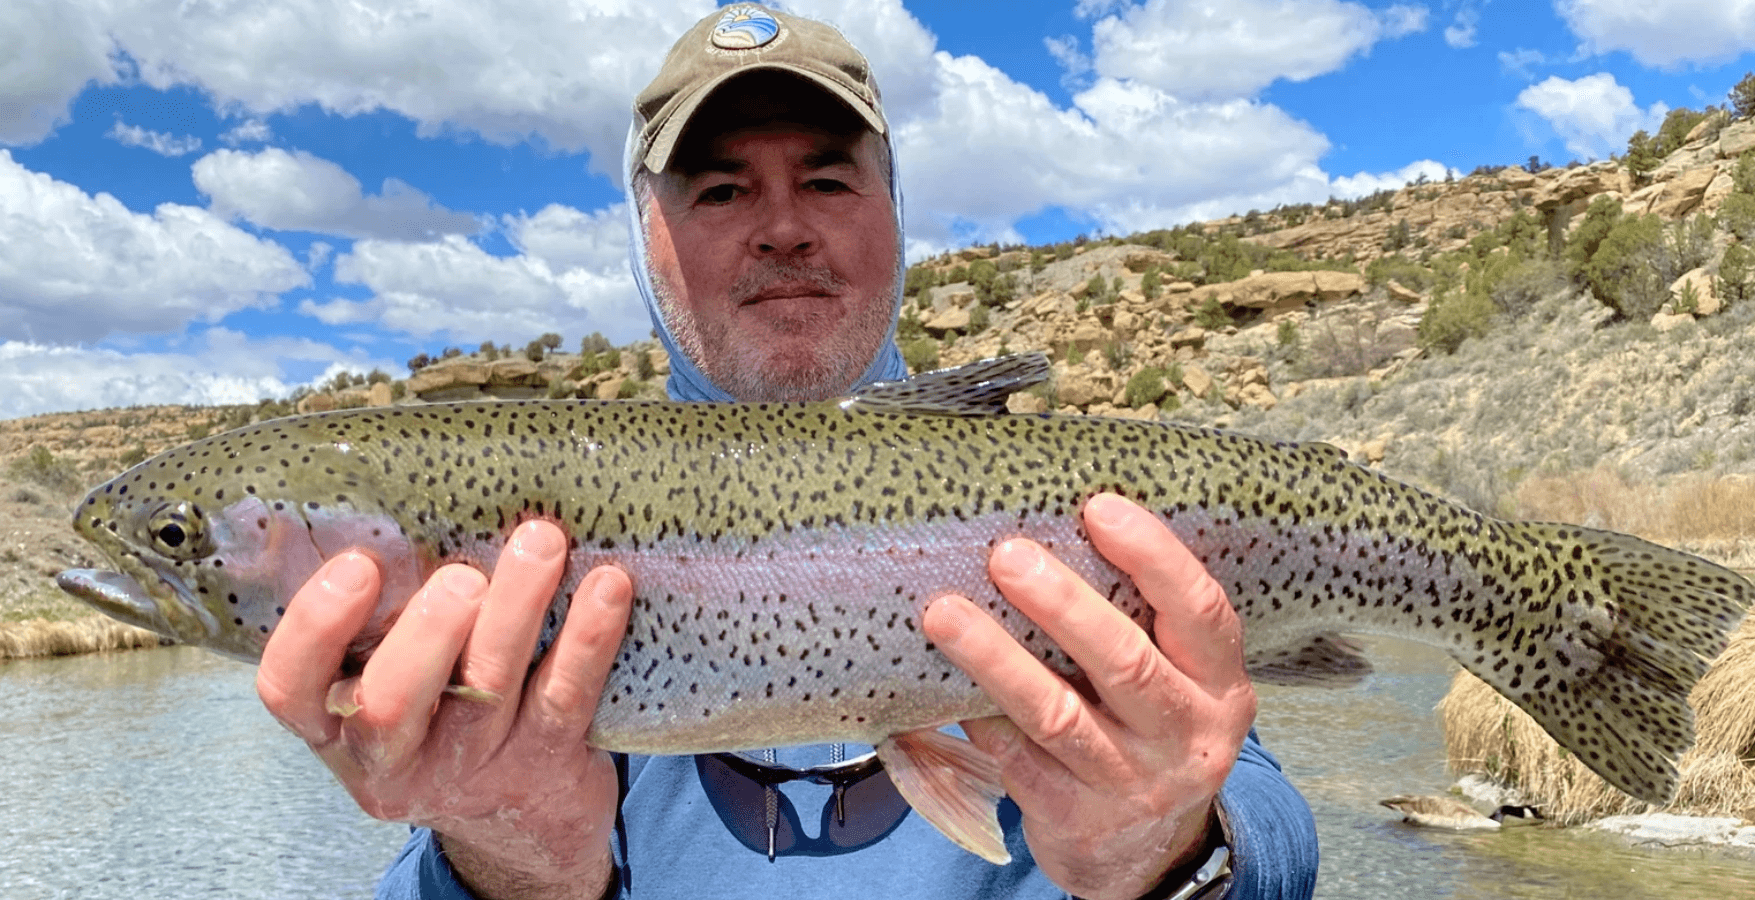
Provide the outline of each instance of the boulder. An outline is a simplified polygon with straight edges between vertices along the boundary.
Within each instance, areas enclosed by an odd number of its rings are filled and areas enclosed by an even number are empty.
[[[1197,350],[1203,347],[1208,335],[1207,331],[1199,326],[1191,326],[1173,333],[1169,338],[1172,349],[1192,348]]]
[[[1149,268],[1156,267],[1162,270],[1167,269],[1174,265],[1177,259],[1169,253],[1153,250],[1143,249],[1130,252],[1123,258],[1123,267],[1128,271],[1136,274],[1145,272]]]
[[[1717,145],[1717,156],[1722,159],[1735,159],[1745,152],[1755,147],[1755,119],[1746,119],[1727,126],[1720,133]]]
[[[1298,308],[1311,301],[1328,302],[1345,299],[1361,294],[1366,286],[1365,277],[1354,273],[1323,271],[1269,272],[1256,274],[1239,280],[1198,288],[1188,301],[1197,307],[1211,297],[1228,306],[1261,310],[1269,317]]]
[[[487,363],[487,384],[491,387],[526,387],[545,386],[545,382],[541,381],[538,363],[522,357],[506,358]]]
[[[1058,379],[1057,396],[1060,403],[1080,407],[1086,407],[1100,401],[1108,401],[1114,393],[1113,376],[1108,373],[1099,373],[1082,366],[1066,370]]]
[[[655,374],[659,376],[668,376],[670,369],[670,361],[667,351],[661,348],[647,350],[648,359]]]
[[[409,392],[426,399],[428,394],[433,392],[467,387],[472,388],[489,384],[488,364],[480,361],[470,360],[458,362],[449,362],[428,366],[413,374],[407,382]]]
[[[1651,212],[1667,219],[1678,219],[1687,215],[1700,205],[1705,191],[1718,172],[1714,166],[1701,166],[1685,170],[1663,184],[1661,193],[1652,201]]]
[[[623,384],[627,380],[625,376],[615,375],[602,381],[596,386],[595,397],[599,400],[616,400]]]
[[[1714,278],[1702,267],[1688,271],[1674,281],[1670,287],[1670,294],[1674,308],[1681,309],[1683,305],[1682,298],[1685,288],[1692,287],[1696,306],[1691,312],[1695,315],[1704,316],[1717,314],[1722,308],[1721,300],[1716,295],[1713,284]]]
[[[923,328],[930,334],[941,338],[948,332],[954,330],[960,333],[966,333],[970,323],[970,314],[967,308],[953,307],[930,314],[922,323]]]
[[[1009,412],[1017,414],[1034,414],[1045,413],[1049,411],[1047,400],[1038,394],[1030,392],[1016,392],[1007,397],[1007,408]]]
[[[1100,322],[1088,319],[1082,319],[1073,328],[1070,341],[1079,351],[1088,351],[1108,343],[1114,337],[1110,331],[1104,328]]]
[[[1534,187],[1537,183],[1537,179],[1535,175],[1520,167],[1510,166],[1499,170],[1492,175],[1510,190],[1521,190]]]
[[[332,411],[338,407],[337,400],[333,395],[326,393],[315,393],[303,397],[296,405],[296,413],[303,414]]]
[[[1425,299],[1422,295],[1402,285],[1394,279],[1389,279],[1384,286],[1386,291],[1392,299],[1407,303],[1418,303]]]
[[[1194,397],[1205,398],[1215,383],[1213,377],[1203,368],[1197,365],[1186,365],[1183,370],[1183,384]]]
[[[1546,182],[1535,192],[1534,203],[1539,211],[1546,212],[1577,200],[1586,200],[1595,195],[1608,192],[1626,194],[1630,188],[1628,172],[1615,163],[1603,162],[1560,171],[1562,173]]]
[[[1700,211],[1712,214],[1716,214],[1722,206],[1725,199],[1734,191],[1734,178],[1728,167],[1718,171],[1702,195],[1700,207]]]
[[[371,384],[367,392],[367,399],[370,406],[376,407],[391,406],[394,400],[394,391],[390,382],[377,382]]]

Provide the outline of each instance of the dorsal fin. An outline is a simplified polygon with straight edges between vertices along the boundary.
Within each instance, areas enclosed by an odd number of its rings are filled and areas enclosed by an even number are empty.
[[[845,410],[862,412],[930,414],[964,416],[1001,414],[1006,412],[1006,400],[1011,394],[1042,382],[1049,376],[1048,357],[1040,351],[982,360],[957,367],[924,373],[903,381],[875,383],[862,388],[838,404]]]

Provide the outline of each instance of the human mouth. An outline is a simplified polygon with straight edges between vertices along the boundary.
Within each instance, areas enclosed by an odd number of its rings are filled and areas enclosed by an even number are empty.
[[[820,298],[834,296],[831,292],[816,284],[808,282],[798,281],[771,284],[739,300],[739,306],[749,306],[773,300]]]

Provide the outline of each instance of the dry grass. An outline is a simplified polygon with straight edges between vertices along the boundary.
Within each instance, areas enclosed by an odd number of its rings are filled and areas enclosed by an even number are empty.
[[[1513,493],[1512,504],[1518,518],[1570,522],[1635,534],[1664,543],[1728,539],[1755,535],[1755,478],[1732,476],[1685,475],[1656,484],[1631,484],[1616,470],[1605,465],[1588,471],[1526,478]]]
[[[19,622],[0,622],[0,659],[62,655],[159,646],[164,642],[157,634],[100,616],[90,616],[76,620],[38,620]]]
[[[1528,715],[1468,672],[1459,672],[1439,708],[1451,770],[1458,774],[1478,773],[1516,788],[1552,822],[1571,825],[1606,816],[1650,811],[1655,808],[1613,789],[1552,740]],[[1755,618],[1749,619],[1733,636],[1727,649],[1692,691],[1689,699],[1696,712],[1697,744],[1679,763],[1681,779],[1676,797],[1664,810],[1678,814],[1755,817],[1755,691]]]

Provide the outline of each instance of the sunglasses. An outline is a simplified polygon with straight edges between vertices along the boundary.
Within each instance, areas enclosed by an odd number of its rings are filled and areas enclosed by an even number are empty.
[[[722,753],[695,757],[698,774],[710,803],[733,836],[751,850],[766,853],[771,863],[780,855],[826,856],[864,847],[883,839],[903,821],[911,807],[900,795],[873,752],[848,761],[803,769],[766,765],[736,754]],[[822,809],[818,838],[805,836],[797,809],[776,787],[797,780],[833,787],[833,796]]]

